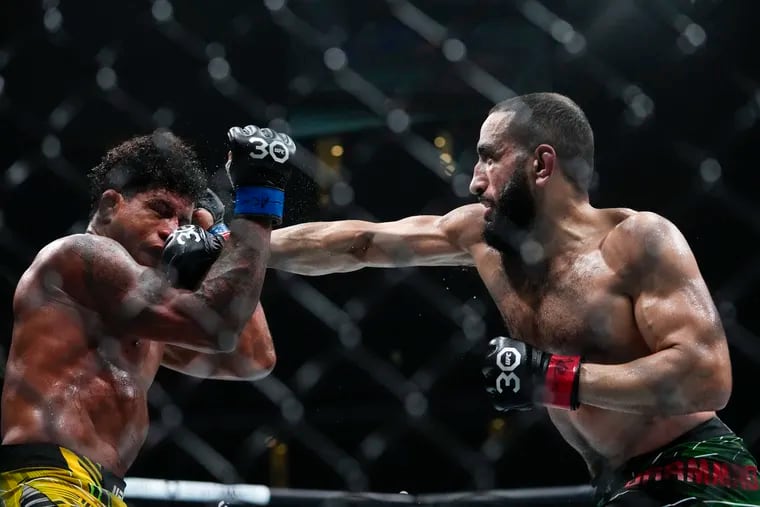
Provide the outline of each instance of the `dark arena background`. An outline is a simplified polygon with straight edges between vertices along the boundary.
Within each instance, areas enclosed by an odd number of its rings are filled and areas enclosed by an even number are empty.
[[[201,155],[214,187],[229,196],[223,169],[227,128],[252,123],[285,131],[314,156],[311,174],[297,174],[288,185],[285,223],[353,218],[382,221],[418,214],[440,214],[474,200],[468,193],[479,127],[493,103],[522,92],[555,91],[571,96],[586,112],[596,135],[596,170],[591,203],[655,211],[673,221],[688,239],[722,317],[730,345],[734,383],[732,398],[720,415],[760,456],[760,402],[757,389],[760,364],[760,172],[756,160],[760,130],[760,40],[754,2],[707,0],[348,0],[102,1],[9,1],[0,6],[0,362],[4,365],[12,330],[12,298],[17,281],[40,248],[57,237],[84,230],[90,209],[86,173],[108,148],[131,136],[165,128],[190,141]],[[273,374],[257,382],[204,381],[162,369],[148,397],[153,425],[129,477],[269,486],[282,493],[279,505],[347,505],[358,492],[419,495],[585,485],[589,478],[581,458],[560,438],[543,409],[500,414],[492,409],[482,386],[479,361],[487,340],[504,332],[503,323],[474,268],[373,269],[320,277],[303,277],[269,270],[262,295],[279,358]],[[130,505],[191,505],[184,500],[131,500],[129,483],[126,498]],[[308,503],[299,490],[342,491]],[[236,500],[232,494],[198,498],[208,506]],[[476,506],[478,494],[461,494],[451,504]],[[541,505],[585,505],[568,497]],[[532,500],[501,500],[503,505],[528,505]]]

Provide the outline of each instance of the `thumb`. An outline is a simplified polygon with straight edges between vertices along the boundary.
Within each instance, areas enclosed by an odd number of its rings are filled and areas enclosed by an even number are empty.
[[[207,230],[213,225],[214,221],[213,217],[209,211],[203,208],[196,208],[193,213],[192,220],[193,224],[197,225],[203,229]]]

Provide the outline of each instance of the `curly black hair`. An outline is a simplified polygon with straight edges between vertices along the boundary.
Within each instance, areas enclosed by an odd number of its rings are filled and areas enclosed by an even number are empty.
[[[127,196],[143,191],[162,188],[197,201],[203,193],[207,185],[207,176],[202,168],[194,149],[177,136],[165,130],[156,130],[150,135],[138,136],[127,140],[109,150],[98,165],[89,172],[92,195],[92,214],[96,208],[103,191],[113,189]]]

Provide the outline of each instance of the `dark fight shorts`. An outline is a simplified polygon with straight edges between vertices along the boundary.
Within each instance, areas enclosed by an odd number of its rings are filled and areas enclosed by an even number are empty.
[[[760,493],[757,464],[742,440],[716,417],[701,424],[658,450],[633,458],[617,470],[602,474],[592,481],[596,489],[594,505],[598,507],[629,507],[701,506],[730,507],[760,506]]]
[[[123,500],[125,482],[112,474],[96,463],[65,448],[52,444],[21,444],[0,446],[0,507],[42,507],[68,505],[95,507],[127,507]]]

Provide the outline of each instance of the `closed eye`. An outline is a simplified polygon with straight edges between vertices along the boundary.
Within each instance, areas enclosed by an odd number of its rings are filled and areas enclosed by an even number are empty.
[[[163,200],[158,199],[152,200],[148,203],[149,208],[155,212],[159,218],[165,219],[174,217],[176,214],[174,207],[170,204]]]

